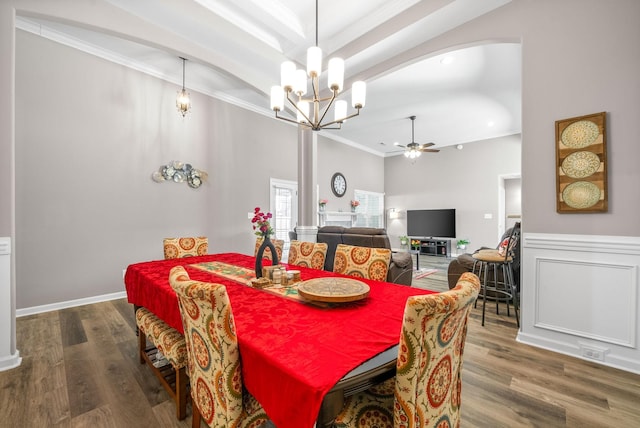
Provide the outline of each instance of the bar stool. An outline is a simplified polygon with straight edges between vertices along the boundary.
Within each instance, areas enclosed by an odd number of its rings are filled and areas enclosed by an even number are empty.
[[[482,325],[484,327],[487,292],[491,292],[490,296],[496,301],[496,314],[499,314],[499,302],[504,301],[507,307],[507,315],[510,316],[509,304],[513,303],[518,329],[519,327],[519,315],[518,306],[516,301],[517,289],[514,279],[512,265],[514,258],[514,252],[519,238],[520,230],[520,223],[518,222],[514,227],[509,238],[503,242],[498,250],[481,250],[472,255],[474,261],[473,272],[476,273],[481,280],[481,291],[483,300],[482,317]],[[502,281],[499,280],[498,273],[502,271]],[[491,284],[491,274],[493,274],[493,284]]]

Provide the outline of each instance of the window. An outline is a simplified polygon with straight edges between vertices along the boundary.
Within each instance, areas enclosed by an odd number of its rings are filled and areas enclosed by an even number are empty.
[[[367,227],[384,228],[384,194],[382,193],[373,192],[358,190],[354,190],[354,198],[361,203],[356,210],[358,214],[356,220],[356,226],[363,227]]]

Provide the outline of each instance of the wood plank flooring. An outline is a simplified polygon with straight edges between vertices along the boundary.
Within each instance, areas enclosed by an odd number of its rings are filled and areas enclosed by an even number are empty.
[[[138,363],[133,308],[122,299],[19,318],[17,322],[17,342],[23,359],[21,367],[0,373],[0,427],[155,427],[190,427],[190,415],[182,422],[175,420],[175,406],[147,367]],[[462,427],[640,427],[640,376],[521,344],[515,341],[516,329],[515,319],[489,309],[485,328],[480,325],[481,309],[480,305],[472,311],[464,359],[462,409]]]

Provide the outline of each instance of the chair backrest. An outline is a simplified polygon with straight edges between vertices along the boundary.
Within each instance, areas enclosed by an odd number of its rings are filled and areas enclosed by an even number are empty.
[[[190,380],[192,398],[208,426],[225,427],[236,426],[245,414],[242,397],[243,391],[240,356],[232,311],[226,289],[223,285],[191,280],[182,266],[175,266],[170,273],[169,282],[177,295],[184,329],[188,360],[188,372]]]
[[[343,244],[338,244],[336,248],[333,269],[334,272],[357,277],[382,281],[386,281],[391,258],[391,249],[352,246]]]
[[[323,270],[328,247],[327,243],[316,243],[293,240],[290,244],[287,264],[306,267]]]
[[[208,250],[208,237],[181,237],[179,238],[166,238],[163,240],[164,254],[164,259],[172,259],[193,256],[198,256],[207,254]]]
[[[455,288],[442,293],[409,297],[406,303],[402,328],[396,371],[394,426],[405,426],[409,420],[408,426],[445,426],[456,427],[460,426],[460,408],[462,359],[466,336],[469,313],[479,293],[480,285],[478,277],[474,274],[467,272],[460,277]]]
[[[520,222],[516,222],[508,238],[505,238],[498,248],[499,254],[505,258],[505,262],[509,261],[514,259],[517,247],[519,243],[520,235]]]
[[[278,256],[278,261],[281,261],[283,252],[284,244],[284,240],[270,239],[275,248]],[[257,237],[254,252],[254,256],[256,256],[261,245],[264,240],[264,237]],[[272,260],[271,250],[267,247],[263,253],[263,259]]]

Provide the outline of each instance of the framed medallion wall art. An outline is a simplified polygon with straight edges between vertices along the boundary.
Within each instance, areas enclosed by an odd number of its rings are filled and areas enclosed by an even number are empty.
[[[608,206],[606,145],[606,112],[556,121],[556,157],[557,213],[567,213],[607,212]]]

